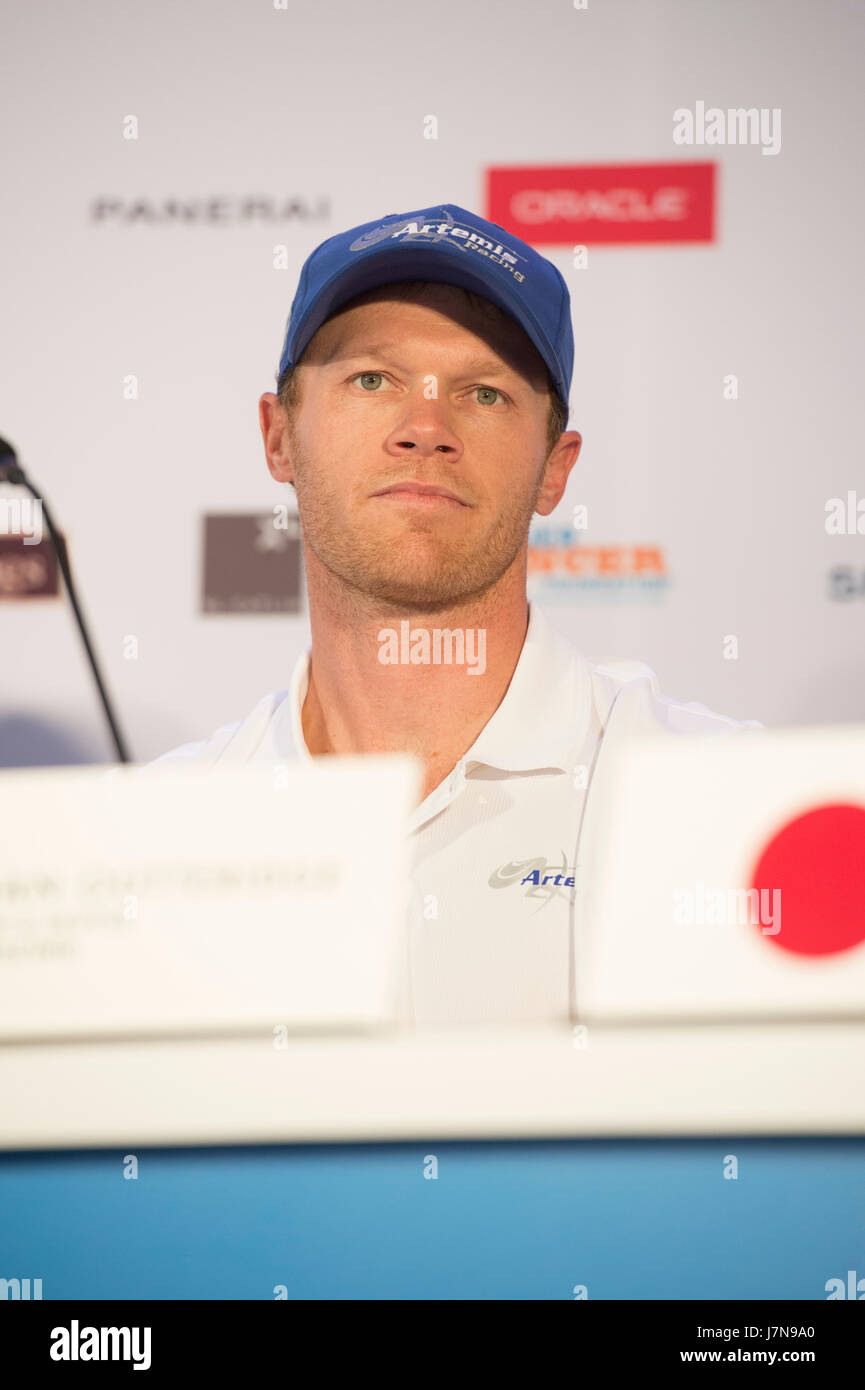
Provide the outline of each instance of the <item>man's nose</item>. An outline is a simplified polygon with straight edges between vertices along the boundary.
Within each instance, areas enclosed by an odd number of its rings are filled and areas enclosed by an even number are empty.
[[[463,448],[462,442],[448,417],[448,413],[439,400],[420,397],[412,402],[390,433],[386,445],[390,452],[401,454],[411,450],[426,456],[444,452],[451,458],[460,457]]]

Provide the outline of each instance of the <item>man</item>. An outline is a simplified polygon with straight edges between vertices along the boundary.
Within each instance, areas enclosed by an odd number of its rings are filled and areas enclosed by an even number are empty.
[[[267,695],[245,720],[165,756],[217,763],[403,750],[416,754],[425,769],[422,793],[410,825],[415,850],[414,901],[408,932],[410,1010],[417,1022],[568,1019],[573,978],[571,951],[579,831],[600,741],[630,730],[725,733],[755,726],[661,697],[653,672],[638,662],[592,663],[553,630],[526,592],[528,529],[533,514],[549,515],[560,501],[582,445],[579,432],[566,429],[573,351],[569,294],[559,270],[529,246],[459,206],[445,205],[367,223],[321,244],[305,262],[289,319],[275,393],[260,397],[260,422],[268,466],[274,478],[295,488],[304,544],[311,640],[286,690]]]

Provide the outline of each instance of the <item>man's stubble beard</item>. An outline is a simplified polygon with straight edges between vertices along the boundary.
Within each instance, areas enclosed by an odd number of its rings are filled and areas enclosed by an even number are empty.
[[[484,535],[459,531],[464,522],[454,512],[455,526],[449,531],[446,518],[411,516],[402,527],[384,524],[376,531],[371,530],[372,508],[391,504],[365,502],[365,520],[345,512],[345,500],[316,479],[316,471],[296,439],[292,442],[295,484],[304,548],[313,552],[322,566],[337,582],[377,605],[405,611],[429,612],[444,611],[482,598],[504,575],[522,550],[543,484],[544,466],[540,469],[530,495],[508,495],[500,513]],[[335,480],[339,470],[333,469],[328,476]]]

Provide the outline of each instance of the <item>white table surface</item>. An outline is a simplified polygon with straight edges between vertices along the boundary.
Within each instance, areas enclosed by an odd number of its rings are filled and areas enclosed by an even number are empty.
[[[0,1149],[151,1145],[540,1137],[861,1134],[865,1133],[865,1024],[803,1022],[688,1026],[591,1026],[584,1047],[575,1046],[571,1027],[425,1029],[416,1033],[293,1038],[279,1051],[271,1036],[0,1045]]]

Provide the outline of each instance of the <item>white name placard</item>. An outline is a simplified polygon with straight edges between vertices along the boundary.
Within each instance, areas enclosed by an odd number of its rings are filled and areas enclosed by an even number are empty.
[[[0,848],[0,1039],[62,1038],[374,1024],[392,1017],[398,988],[409,881],[408,815],[415,804],[421,774],[417,762],[404,754],[320,759],[312,766],[288,764],[215,768],[177,767],[11,771],[0,774],[5,827]]]

